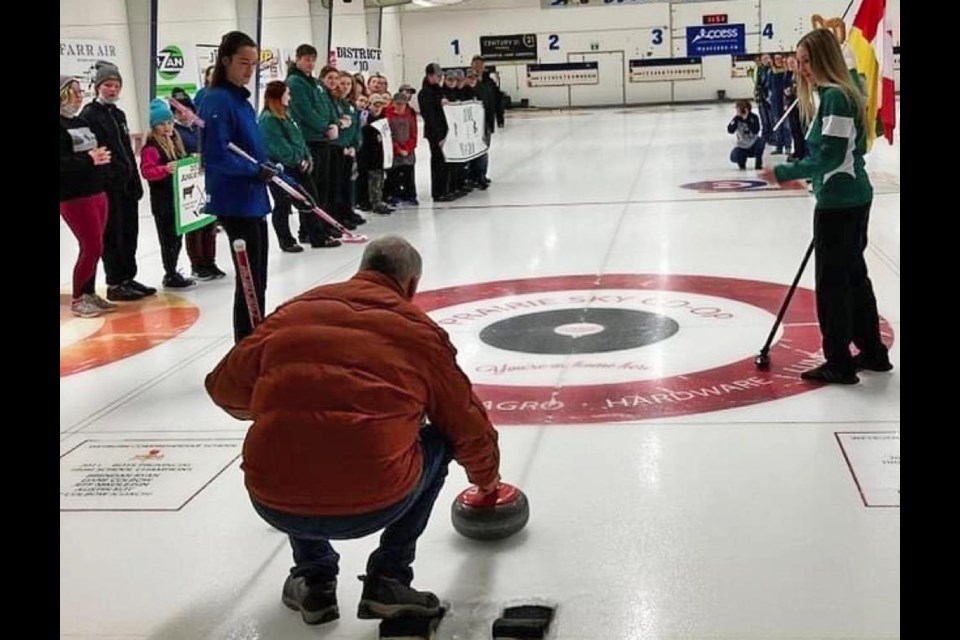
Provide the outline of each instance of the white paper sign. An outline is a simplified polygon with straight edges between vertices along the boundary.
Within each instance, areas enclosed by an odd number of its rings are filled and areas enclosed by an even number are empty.
[[[329,58],[337,69],[341,71],[345,70],[352,73],[367,72],[371,73],[383,71],[382,53],[381,49],[377,48],[342,46],[334,46],[329,53]]]
[[[388,119],[384,117],[370,124],[380,132],[383,150],[384,161],[383,165],[384,169],[390,169],[393,165],[393,148],[392,135]]]
[[[900,507],[900,439],[899,432],[845,432],[835,434],[852,474],[865,506],[872,507]]]
[[[178,510],[183,507],[241,454],[242,438],[202,440],[125,440],[121,441],[93,440],[85,441],[60,458],[60,511],[102,511]]]
[[[175,221],[177,233],[181,235],[213,223],[217,218],[205,211],[206,201],[204,176],[197,156],[192,156],[178,161],[173,180],[175,189]]]
[[[217,60],[218,45],[199,44],[195,46],[196,62],[198,71],[199,87],[204,87],[206,69],[211,66],[216,64]]]
[[[483,103],[479,101],[468,101],[447,104],[443,106],[444,113],[448,127],[448,132],[443,145],[443,152],[446,162],[466,162],[482,155],[487,151],[487,146],[484,140],[484,132],[485,120]]]

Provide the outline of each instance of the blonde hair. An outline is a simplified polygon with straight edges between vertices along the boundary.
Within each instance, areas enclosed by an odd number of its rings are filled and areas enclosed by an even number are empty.
[[[859,120],[862,124],[865,111],[865,102],[863,94],[852,78],[843,57],[839,42],[833,32],[826,29],[815,29],[804,36],[797,45],[798,50],[802,47],[807,55],[814,80],[813,83],[801,74],[797,74],[797,92],[801,114],[805,122],[810,122],[816,113],[813,97],[816,87],[833,87],[842,91],[853,106]]]
[[[169,158],[180,159],[187,156],[181,137],[174,128],[170,137],[162,136],[157,134],[153,131],[148,135],[148,139],[152,139],[163,151]]]
[[[75,84],[79,88],[79,83],[76,79],[72,79],[60,90],[59,97],[59,104],[61,107],[66,104],[71,100],[71,94]]]

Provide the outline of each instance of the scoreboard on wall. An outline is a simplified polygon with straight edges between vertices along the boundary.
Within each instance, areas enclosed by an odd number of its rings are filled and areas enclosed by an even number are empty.
[[[702,57],[689,57],[687,58],[663,58],[633,59],[629,60],[630,82],[652,82],[690,80],[699,80],[703,78],[703,72]]]

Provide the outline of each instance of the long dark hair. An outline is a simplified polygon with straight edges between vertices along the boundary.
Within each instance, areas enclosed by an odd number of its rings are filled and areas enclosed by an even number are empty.
[[[238,31],[233,31],[224,35],[218,48],[217,57],[212,79],[211,86],[222,86],[229,83],[227,76],[225,58],[230,58],[236,54],[240,48],[247,47],[257,47],[256,42],[245,33]]]

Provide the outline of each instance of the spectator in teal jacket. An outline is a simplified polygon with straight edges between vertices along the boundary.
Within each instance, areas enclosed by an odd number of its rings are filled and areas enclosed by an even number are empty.
[[[283,174],[305,189],[316,200],[316,192],[311,174],[312,158],[297,122],[289,116],[290,90],[283,81],[273,81],[268,84],[265,91],[265,107],[258,120],[259,127],[264,139],[269,160],[283,166]],[[297,253],[303,250],[291,233],[289,223],[291,207],[296,204],[299,212],[301,234],[315,248],[340,246],[339,242],[330,237],[330,233],[310,208],[294,201],[288,193],[273,183],[269,187],[273,199],[272,222],[282,250],[286,252]]]
[[[312,158],[312,173],[320,206],[329,211],[332,200],[331,180],[332,176],[331,142],[339,136],[338,116],[329,91],[331,84],[335,86],[339,78],[339,72],[333,67],[324,67],[321,72],[322,84],[318,84],[313,75],[317,58],[317,50],[311,44],[301,44],[296,51],[295,65],[288,71],[287,82],[291,95],[289,108],[291,117],[298,123]]]

